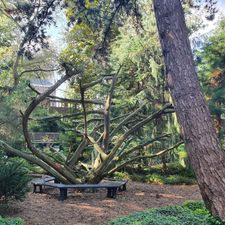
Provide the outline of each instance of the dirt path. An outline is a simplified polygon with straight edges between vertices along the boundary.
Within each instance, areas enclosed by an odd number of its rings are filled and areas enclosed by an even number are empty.
[[[125,192],[118,193],[117,199],[106,199],[106,190],[102,190],[96,193],[80,193],[68,192],[68,199],[63,202],[57,201],[58,191],[47,190],[48,194],[38,194],[28,193],[28,194],[24,202],[16,203],[15,207],[20,209],[14,216],[22,217],[26,221],[26,225],[104,225],[110,220],[122,215],[126,215],[133,212],[155,207],[159,207],[178,204],[188,200],[200,200],[201,198],[197,185],[186,186],[184,185],[175,186],[163,185],[153,185],[134,182],[129,182],[127,186],[127,191]]]

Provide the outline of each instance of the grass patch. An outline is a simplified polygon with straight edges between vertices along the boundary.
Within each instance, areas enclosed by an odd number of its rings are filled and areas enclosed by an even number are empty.
[[[172,206],[155,209],[151,209],[141,212],[137,212],[124,217],[119,218],[112,221],[106,225],[224,225],[225,223],[216,218],[214,218],[204,206],[202,202],[188,202],[180,206]]]

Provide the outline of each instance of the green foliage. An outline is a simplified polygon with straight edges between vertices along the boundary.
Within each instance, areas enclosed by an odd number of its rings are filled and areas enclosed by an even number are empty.
[[[96,60],[93,59],[98,43],[98,33],[93,31],[89,26],[84,23],[80,23],[73,27],[73,28],[67,36],[67,46],[62,52],[60,57],[60,61],[64,63],[67,63],[75,65],[77,71],[83,72],[83,76],[88,75],[85,79],[90,78],[89,76],[98,71],[99,66],[96,61]]]
[[[28,172],[29,173],[42,174],[46,174],[46,171],[45,171],[40,167],[34,164],[28,163],[30,162],[25,162],[25,167],[27,168]]]
[[[142,21],[145,32],[137,30],[135,19],[132,17],[128,18],[127,22],[119,29],[119,33],[111,46],[112,51],[110,60],[113,68],[118,68],[118,66],[123,64],[119,78],[122,85],[119,88],[118,94],[121,93],[121,98],[119,97],[117,101],[121,106],[132,106],[141,98],[143,99],[146,94],[149,98],[160,101],[158,103],[164,98],[163,88],[164,84],[164,65],[162,59],[162,55],[156,29],[156,24],[151,5],[148,1],[142,1],[141,6],[142,10],[145,12],[143,16]]]
[[[25,225],[25,222],[20,218],[4,218],[0,217],[0,225]]]
[[[60,127],[58,122],[57,124],[57,121],[46,120],[42,120],[40,121],[32,121],[30,128],[32,132],[59,132],[61,128]]]
[[[118,180],[131,180],[130,174],[126,172],[115,172],[114,177]]]
[[[5,85],[7,85],[11,80],[10,72],[10,68],[12,64],[12,56],[13,50],[11,44],[12,46],[12,40],[13,40],[12,36],[12,32],[11,32],[14,26],[15,26],[10,19],[5,16],[0,14],[0,73],[1,75],[0,86]]]
[[[139,175],[135,174],[131,175],[131,179],[137,181],[149,183],[160,184],[168,184],[172,185],[185,184],[192,184],[196,183],[196,180],[192,177],[185,176],[179,175],[162,175],[155,173],[145,176],[141,175]]]
[[[221,225],[225,224],[219,220],[211,216],[211,215],[201,202],[188,202],[180,206],[173,206],[165,207],[157,209],[151,209],[141,212],[137,212],[127,216],[116,219],[113,221],[108,223],[108,225],[135,225],[148,225],[152,224],[153,225]]]
[[[198,64],[198,72],[200,80],[202,84],[211,113],[215,122],[215,126],[217,130],[219,136],[223,143],[223,137],[225,133],[223,119],[224,121],[225,112],[224,108],[225,102],[225,47],[225,41],[224,37],[225,33],[225,19],[222,19],[219,23],[215,31],[210,37],[201,50],[196,53],[196,56]]]
[[[179,164],[184,167],[188,166],[186,165],[187,163],[187,153],[185,149],[184,148],[178,151],[179,160]]]
[[[1,167],[0,174],[0,184],[1,182],[0,189],[0,199],[7,201],[7,200],[14,199],[19,200],[23,199],[27,191],[29,190],[28,185],[30,178],[27,173],[27,169],[23,166],[23,162],[19,160],[14,158],[12,159],[5,156],[1,156],[0,161],[0,169]]]
[[[132,16],[127,19],[123,26],[119,28],[118,34],[111,45],[110,64],[114,70],[120,66],[118,65],[123,65],[119,74],[118,75],[117,86],[114,101],[116,105],[115,111],[126,113],[141,105],[146,98],[152,103],[145,107],[141,113],[146,116],[158,109],[167,102],[171,101],[166,85],[165,74],[165,69],[162,54],[158,37],[155,18],[151,1],[144,0],[140,2],[140,10],[142,14],[142,21],[143,29],[137,29],[137,25],[135,20]],[[142,143],[163,133],[169,133],[173,134],[169,140],[160,140],[151,144],[140,150],[135,152],[136,155],[153,154],[160,150],[164,149],[175,143],[179,140],[178,132],[179,132],[176,122],[176,118],[174,114],[168,114],[150,124],[147,124],[137,132],[137,138],[131,142],[129,147],[133,144],[138,143]],[[168,152],[168,162],[172,158]],[[157,164],[161,162],[161,158],[158,158]],[[145,161],[147,165],[148,160]]]
[[[25,110],[27,106],[29,101],[31,100],[33,96],[31,91],[27,86],[27,84],[25,80],[21,80],[16,89],[16,90],[9,95],[2,95],[0,101],[0,136],[1,140],[8,141],[6,142],[14,147],[19,148],[25,147],[24,143],[22,127],[22,123],[21,112]]]
[[[191,177],[187,177],[179,175],[168,175],[170,176],[166,177],[164,183],[167,184],[175,184],[173,185],[180,184],[195,184],[196,182],[196,180],[195,179]]]
[[[154,174],[150,174],[145,177],[144,178],[145,182],[150,183],[158,184],[162,184],[166,181],[163,180],[165,180],[163,176],[159,174],[153,173]]]
[[[169,184],[173,185],[180,184],[192,184],[196,183],[196,180],[194,175],[192,171],[189,169],[183,167],[177,163],[173,163],[175,164],[168,164],[167,166],[167,170],[163,172],[162,166],[161,164],[153,166],[149,169],[140,169],[136,170],[132,169],[132,171],[128,170],[130,172],[117,172],[115,173],[115,177],[121,179],[127,179],[140,182],[159,184]]]

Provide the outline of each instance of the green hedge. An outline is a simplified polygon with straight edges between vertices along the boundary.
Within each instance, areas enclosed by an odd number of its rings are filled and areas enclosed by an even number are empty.
[[[172,206],[155,209],[151,209],[141,212],[137,212],[127,216],[116,219],[108,223],[108,225],[224,225],[225,223],[220,221],[216,218],[212,217],[208,211],[201,202],[188,202],[180,206]]]
[[[9,218],[3,219],[5,218],[0,217],[0,225],[25,225],[24,221],[22,219],[18,218]]]

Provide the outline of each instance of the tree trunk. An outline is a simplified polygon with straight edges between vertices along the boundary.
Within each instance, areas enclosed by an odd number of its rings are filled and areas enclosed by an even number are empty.
[[[222,150],[213,125],[207,105],[201,92],[196,72],[186,26],[185,23],[184,14],[180,0],[154,0],[154,7],[159,34],[167,72],[168,85],[173,99],[175,109],[181,129],[185,144],[192,167],[195,172],[202,196],[207,208],[216,216],[219,216],[222,220],[225,216],[225,154]]]

